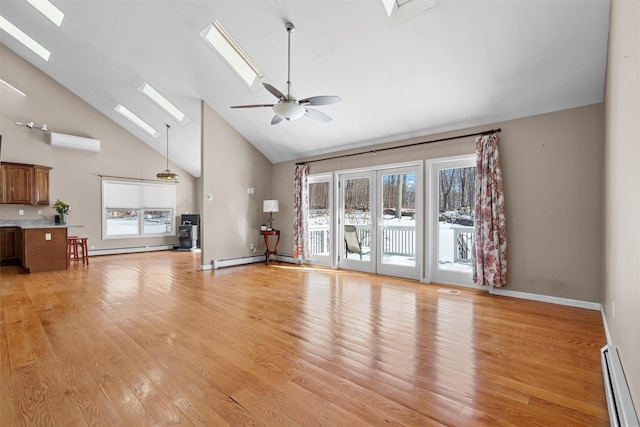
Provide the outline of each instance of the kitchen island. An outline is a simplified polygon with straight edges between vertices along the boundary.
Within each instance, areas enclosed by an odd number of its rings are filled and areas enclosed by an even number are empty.
[[[76,225],[56,224],[45,221],[0,221],[1,242],[0,247],[0,260],[3,265],[10,263],[20,263],[29,273],[60,270],[65,270],[67,266],[67,236],[69,227],[81,227]]]

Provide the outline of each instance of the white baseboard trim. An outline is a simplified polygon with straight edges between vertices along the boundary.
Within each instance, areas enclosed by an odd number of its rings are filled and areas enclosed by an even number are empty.
[[[289,254],[279,254],[279,261],[288,263],[293,264],[301,265],[305,263],[301,260],[294,258],[293,255]]]
[[[145,252],[168,250],[173,249],[174,245],[158,245],[156,246],[152,246],[130,247],[120,248],[98,249],[88,250],[88,256],[108,255]]]
[[[561,305],[576,307],[600,311],[602,307],[600,303],[572,299],[552,296],[515,291],[505,289],[501,288],[489,287],[489,293],[492,294],[512,297],[543,302],[546,302]]]
[[[239,257],[223,259],[213,260],[211,264],[207,265],[201,265],[200,270],[209,270],[248,264],[261,262],[265,262],[265,255],[251,255],[249,256]],[[292,255],[286,254],[278,254],[278,258],[276,262],[284,262],[294,264],[303,264],[300,260],[295,259]],[[273,257],[271,262],[274,262]]]

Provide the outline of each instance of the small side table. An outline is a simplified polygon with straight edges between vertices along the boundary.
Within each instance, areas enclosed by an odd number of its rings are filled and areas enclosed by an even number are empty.
[[[280,230],[268,230],[264,231],[260,231],[260,233],[264,238],[266,249],[265,253],[266,263],[268,265],[270,261],[270,257],[273,255],[279,261],[277,250],[278,245],[280,240]],[[271,236],[277,236],[277,239],[272,249],[271,249],[269,237]]]

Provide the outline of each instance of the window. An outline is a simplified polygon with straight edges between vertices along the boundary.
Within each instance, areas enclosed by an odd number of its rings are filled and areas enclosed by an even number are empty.
[[[102,184],[103,198],[103,239],[165,236],[170,235],[175,235],[175,184],[159,184],[104,180]]]

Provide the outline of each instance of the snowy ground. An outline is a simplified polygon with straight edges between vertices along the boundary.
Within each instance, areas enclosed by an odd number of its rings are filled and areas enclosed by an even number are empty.
[[[471,264],[461,263],[455,263],[454,260],[455,251],[454,236],[454,227],[451,223],[441,222],[439,224],[438,253],[439,257],[438,264],[438,268],[442,270],[472,273],[472,268]]]
[[[115,218],[113,219],[108,219],[107,224],[108,235],[112,236],[125,235],[138,235],[138,218],[129,219]],[[167,228],[166,224],[145,220],[144,227],[144,234],[163,234],[167,232]]]

